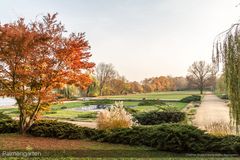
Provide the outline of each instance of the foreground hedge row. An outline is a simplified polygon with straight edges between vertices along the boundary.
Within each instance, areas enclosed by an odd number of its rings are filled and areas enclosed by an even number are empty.
[[[200,130],[195,127],[186,125],[174,124],[165,124],[153,126],[138,126],[131,129],[117,129],[106,131],[102,131],[83,127],[79,127],[72,124],[54,121],[39,121],[33,125],[28,133],[34,136],[49,137],[61,138],[70,139],[89,139],[104,142],[124,144],[135,145],[144,145],[156,148],[159,150],[164,151],[178,152],[195,153],[212,152],[238,154],[240,155],[240,137],[236,136],[217,137],[209,135]],[[13,133],[17,131],[17,123],[13,121],[0,121],[0,133]]]

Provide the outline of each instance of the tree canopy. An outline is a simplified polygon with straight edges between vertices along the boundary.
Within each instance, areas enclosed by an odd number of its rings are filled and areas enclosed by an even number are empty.
[[[27,24],[22,17],[13,23],[4,24],[0,24],[0,90],[1,96],[15,97],[20,113],[20,129],[23,134],[29,128],[41,112],[46,109],[56,96],[52,91],[54,88],[58,88],[66,84],[74,84],[85,89],[92,81],[86,71],[91,71],[95,64],[88,61],[91,56],[89,51],[90,47],[85,37],[84,33],[71,33],[68,37],[64,36],[66,31],[62,23],[56,20],[57,13],[52,15],[48,14],[40,21],[34,21]]]

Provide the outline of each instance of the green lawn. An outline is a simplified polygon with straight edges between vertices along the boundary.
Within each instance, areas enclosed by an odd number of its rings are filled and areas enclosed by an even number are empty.
[[[59,110],[54,113],[52,114],[44,114],[45,117],[60,119],[65,119],[77,121],[92,121],[96,119],[97,112],[89,111],[80,111],[64,110]]]
[[[180,111],[181,110],[187,105],[187,103],[181,102],[167,102],[166,104],[170,106],[171,107],[173,107]],[[135,109],[139,111],[140,111],[144,112],[158,109],[158,107],[156,106],[138,106],[133,109]]]
[[[113,101],[107,101],[107,104],[105,100],[92,100],[90,101],[85,101],[73,102],[62,104],[56,104],[52,105],[51,110],[46,112],[45,112],[43,116],[49,118],[70,120],[79,121],[92,121],[96,119],[96,117],[97,113],[93,111],[77,111],[72,109],[75,108],[80,108],[87,105],[108,104],[112,104],[115,102]],[[141,102],[141,100],[138,101],[125,101],[123,102],[125,106],[135,106],[134,109],[141,112],[145,112],[158,109],[159,108],[153,105],[151,106],[138,106],[139,102]],[[8,109],[0,109],[0,112],[2,112],[12,117],[18,117],[19,113],[18,109],[16,108],[10,108]],[[178,109],[179,111],[184,108],[187,104],[188,103],[178,102],[166,102],[166,104]],[[64,109],[61,108],[64,107]]]
[[[114,99],[119,99],[124,100],[123,102],[125,106],[136,106],[133,108],[139,111],[149,111],[158,109],[157,107],[153,105],[147,106],[139,106],[138,104],[141,102],[142,98],[151,99],[168,99],[172,100],[179,99],[189,96],[193,94],[199,94],[199,92],[197,91],[174,91],[172,92],[156,92],[152,93],[134,94],[129,95],[113,96],[109,96],[101,97],[98,99],[86,101],[72,102],[67,103],[53,104],[50,111],[45,112],[43,116],[50,118],[74,120],[79,121],[93,121],[96,117],[96,112],[90,111],[81,111],[71,110],[74,108],[80,108],[84,106],[92,105],[107,104],[114,104]],[[9,115],[12,117],[16,117],[20,114],[17,108],[13,108],[1,109],[1,106],[0,108],[0,112],[4,112],[4,113]],[[166,104],[172,106],[178,110],[182,110],[187,104],[188,103],[178,102],[166,102]],[[132,101],[128,99],[130,99],[135,99]],[[105,98],[109,98],[110,99],[105,99]]]
[[[190,96],[194,94],[198,95],[200,94],[199,91],[169,91],[167,92],[156,92],[148,93],[132,94],[127,95],[111,96],[104,96],[100,97],[102,98],[117,99],[115,98],[123,99],[144,99],[142,98],[151,99],[165,99],[169,100],[174,99],[181,99],[185,97]]]

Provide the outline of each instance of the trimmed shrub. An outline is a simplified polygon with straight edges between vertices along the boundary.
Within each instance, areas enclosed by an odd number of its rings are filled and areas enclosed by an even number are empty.
[[[0,112],[0,120],[11,120],[11,117],[10,116],[5,114],[2,112]]]
[[[205,151],[205,147],[208,142],[208,136],[204,134],[204,132],[192,126],[183,125],[175,124],[165,124],[157,126],[144,126],[134,127],[131,129],[117,129],[107,133],[103,139],[102,137],[102,142],[116,143],[120,143],[134,145],[144,145],[156,148],[163,151],[182,152],[200,152]]]
[[[159,100],[141,100],[143,101],[139,102],[138,106],[149,106],[158,105],[163,106],[161,105],[165,105],[167,104]]]
[[[14,121],[10,119],[6,120],[0,120],[0,133],[14,133],[18,132],[19,129],[17,121]]]
[[[96,118],[97,117],[97,113],[95,112],[90,112],[85,114],[80,114],[76,117],[79,118]]]
[[[68,123],[64,122],[59,122],[51,120],[46,121],[46,120],[44,121],[38,121],[32,125],[28,132],[30,134],[34,136],[45,137],[51,137],[63,139],[87,139],[96,135],[98,131],[97,130],[85,127],[79,127],[73,124]]]
[[[176,124],[164,124],[156,126],[138,126],[131,129],[126,128],[124,129],[116,129],[106,132],[102,135],[100,140],[103,142],[113,143],[117,143],[133,145],[144,145],[156,148],[159,150],[163,151],[191,153],[207,153],[214,152],[223,153],[240,154],[240,137],[236,136],[229,136],[220,138],[206,134],[205,132],[193,126]]]
[[[193,126],[177,124],[164,124],[152,126],[136,126],[132,128],[121,128],[109,130],[105,131],[101,130],[92,129],[84,127],[80,127],[75,125],[63,122],[51,121],[38,121],[31,127],[28,133],[34,136],[49,137],[59,138],[74,139],[88,139],[111,143],[146,146],[152,147],[162,151],[166,151],[182,153],[212,153],[214,152],[228,154],[240,154],[240,136],[232,136],[218,137],[210,135],[199,129]],[[12,133],[17,132],[18,129],[16,121],[0,121],[0,133]]]
[[[154,125],[164,123],[175,123],[180,122],[184,120],[186,116],[185,113],[181,112],[166,112],[152,111],[150,112],[146,112],[134,115],[135,118],[140,124],[145,125]]]
[[[225,99],[225,100],[229,99],[227,94],[222,94],[219,96],[221,99]]]
[[[67,109],[67,107],[65,106],[63,106],[59,109]]]
[[[182,99],[181,98],[181,102],[189,103],[195,101],[193,102],[200,101],[201,101],[201,96],[197,95],[194,95],[186,97]]]

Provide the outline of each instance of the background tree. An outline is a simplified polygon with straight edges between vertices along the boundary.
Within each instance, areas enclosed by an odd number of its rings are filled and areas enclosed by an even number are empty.
[[[188,83],[186,78],[184,77],[173,77],[173,80],[174,90],[179,90],[177,91],[184,90],[188,89]]]
[[[207,85],[213,78],[213,73],[214,67],[211,65],[210,65],[203,61],[196,61],[189,67],[188,72],[189,72],[187,78],[188,82],[196,86],[197,86],[200,91],[201,95],[203,92],[203,90]]]
[[[40,113],[50,106],[49,105],[55,98],[55,94],[51,91],[55,88],[60,88],[65,84],[74,84],[82,88],[85,88],[92,82],[86,71],[90,70],[95,64],[88,61],[91,56],[89,51],[90,47],[85,38],[84,34],[80,33],[76,34],[72,33],[67,37],[63,36],[65,29],[63,25],[56,20],[56,14],[52,15],[48,14],[47,16],[44,16],[42,21],[35,21],[28,24],[25,23],[23,18],[21,18],[16,22],[0,25],[0,72],[1,96],[15,97],[20,113],[19,117],[20,131],[21,133],[25,133],[31,126],[37,118]]]
[[[120,95],[127,94],[129,91],[129,85],[125,77],[121,76],[119,76],[116,78],[111,80],[107,86],[107,88],[109,91],[109,93],[107,94],[114,95]]]
[[[217,78],[216,83],[216,87],[215,92],[218,94],[226,94],[227,93],[226,88],[227,90],[226,86],[224,74],[222,74]]]
[[[143,91],[143,86],[139,83],[135,81],[134,82],[130,82],[129,85],[129,92],[132,93],[142,93]]]
[[[96,78],[92,77],[93,83],[92,81],[91,85],[89,85],[88,89],[86,91],[86,96],[94,97],[99,96],[99,83]]]
[[[227,89],[227,93],[230,101],[230,112],[232,123],[236,128],[237,133],[239,133],[240,121],[240,28],[239,30],[240,23],[235,23],[237,24],[232,25],[229,29],[217,35],[216,41],[214,43],[213,57],[213,61],[217,64],[223,62],[224,70],[224,75]]]
[[[101,97],[103,94],[103,90],[107,83],[108,83],[113,79],[115,79],[117,75],[118,75],[116,70],[115,70],[113,65],[111,64],[109,64],[101,63],[97,65],[96,70],[96,77],[99,83],[99,89]]]

